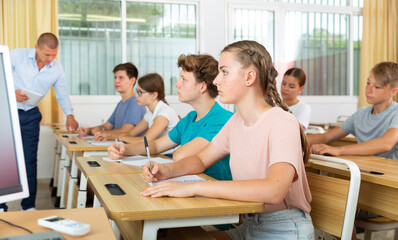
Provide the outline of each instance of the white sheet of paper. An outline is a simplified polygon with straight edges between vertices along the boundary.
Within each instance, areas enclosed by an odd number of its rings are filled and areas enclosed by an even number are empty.
[[[196,175],[187,175],[183,176],[177,177],[167,179],[154,182],[148,182],[148,184],[152,186],[157,183],[162,182],[168,181],[172,181],[184,183],[200,182],[204,181],[208,181],[209,180],[200,177]]]
[[[23,89],[22,92],[26,94],[28,96],[28,100],[25,101],[25,103],[26,103],[33,106],[37,105],[43,95],[39,93],[25,89]]]
[[[148,159],[146,156],[142,156],[138,155],[140,156],[134,156],[126,157],[122,159],[114,160],[107,157],[104,157],[103,160],[110,161],[120,161],[123,163],[140,167],[145,165],[148,161]],[[173,163],[173,160],[169,159],[162,158],[158,157],[154,157],[150,159],[152,160],[150,161],[156,162],[162,164],[166,164]]]
[[[88,135],[86,136],[79,136],[79,138],[84,139],[90,139],[94,138],[94,135]]]
[[[108,146],[112,144],[113,143],[117,143],[114,141],[88,141],[88,143],[92,144],[90,145],[99,146]]]

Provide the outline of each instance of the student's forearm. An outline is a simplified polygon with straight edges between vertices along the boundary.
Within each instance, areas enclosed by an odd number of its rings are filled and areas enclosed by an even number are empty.
[[[101,132],[104,128],[101,124],[100,126],[96,126],[96,127],[89,128],[88,134],[94,135],[96,132]]]
[[[269,181],[265,179],[260,180],[253,180],[231,181],[215,181],[203,182],[195,183],[193,187],[194,191],[194,195],[199,196],[243,201],[258,202],[262,202],[270,204],[277,204],[281,202],[284,198],[286,194],[286,191],[281,191],[279,184],[273,184]]]
[[[136,143],[126,144],[126,149],[124,154],[127,155],[145,155],[146,153],[144,142],[142,141],[143,142]],[[150,154],[159,154],[159,152],[157,149],[156,145],[151,143],[147,145],[149,145],[149,148]]]
[[[126,133],[126,132],[119,128],[120,129],[112,129],[104,131],[104,136],[105,134],[106,138],[111,139],[116,138],[121,135]]]
[[[309,144],[310,145],[317,144],[326,143],[326,139],[325,134],[310,134],[308,135],[307,136],[307,140]]]
[[[389,143],[378,138],[372,140],[356,144],[347,145],[345,146],[339,147],[340,153],[340,155],[373,155],[388,152],[394,147],[389,144]]]
[[[120,136],[120,140],[127,143],[131,144],[135,144],[144,142],[143,137],[133,137],[125,135],[124,134],[121,138]]]
[[[198,156],[194,155],[196,156],[191,156],[176,162],[170,165],[170,173],[174,176],[180,176],[190,174],[198,174],[202,173],[206,169],[201,160]]]

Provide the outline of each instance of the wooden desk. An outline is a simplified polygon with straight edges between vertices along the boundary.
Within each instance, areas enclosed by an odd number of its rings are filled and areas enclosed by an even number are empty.
[[[349,135],[347,136],[337,140],[330,143],[329,144],[329,145],[337,147],[349,145],[358,143],[357,142],[357,139],[353,136],[351,135]]]
[[[378,175],[361,172],[361,183],[358,202],[358,206],[362,209],[390,218],[398,221],[398,207],[397,203],[398,195],[398,160],[389,159],[373,156],[342,156],[338,157],[350,160],[356,163],[361,170],[375,171],[384,173],[384,175]],[[309,162],[309,166],[314,169],[321,170],[345,176],[349,174],[348,170],[344,166],[311,159]]]
[[[73,133],[71,132],[70,131],[66,129],[65,125],[62,123],[55,123],[53,124],[48,124],[48,125],[52,130],[55,134],[58,133]]]
[[[66,208],[77,207],[72,205],[73,195],[73,190],[78,188],[77,184],[78,170],[77,165],[75,164],[77,156],[88,156],[88,153],[99,152],[103,156],[107,155],[107,146],[95,146],[90,144],[87,140],[91,139],[82,139],[75,135],[65,134],[56,134],[57,139],[60,143],[62,147],[59,168],[59,179],[57,192],[57,196],[60,196],[60,207],[63,208],[66,206]],[[66,170],[70,167],[70,172]]]
[[[77,208],[83,208],[86,206],[87,192],[87,180],[90,176],[95,175],[120,174],[142,173],[142,167],[135,166],[114,162],[104,161],[102,156],[95,156],[91,157],[77,157],[76,164],[79,169],[81,173],[79,188],[77,199]],[[92,167],[87,163],[91,161],[95,161],[101,166],[97,167]]]
[[[7,212],[0,213],[0,218],[1,218],[17,225],[25,227],[35,233],[50,231],[52,230],[38,225],[36,221],[40,218],[51,216],[58,216],[90,224],[91,228],[90,232],[84,236],[80,237],[74,237],[66,234],[60,233],[64,238],[72,240],[87,240],[91,239],[94,240],[109,240],[116,239],[106,214],[103,208],[90,208],[86,209],[57,209],[47,210]],[[21,229],[9,225],[3,222],[0,222],[0,237],[6,237],[27,234],[27,232]]]
[[[117,175],[93,175],[88,180],[98,198],[106,210],[108,215],[112,220],[119,221],[132,221],[133,229],[135,229],[135,237],[132,239],[156,239],[157,231],[160,228],[169,228],[221,224],[238,222],[240,213],[252,213],[264,211],[264,203],[259,203],[245,202],[198,197],[186,198],[170,198],[166,197],[160,198],[140,197],[140,192],[150,186],[145,182],[140,174],[119,174]],[[126,194],[121,196],[111,195],[104,185],[110,183],[117,184],[123,189]],[[204,177],[206,175],[202,174],[200,176]]]

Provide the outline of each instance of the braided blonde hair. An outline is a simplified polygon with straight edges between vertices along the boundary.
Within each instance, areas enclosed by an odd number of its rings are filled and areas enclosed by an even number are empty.
[[[241,62],[242,68],[254,67],[256,71],[263,97],[266,103],[272,107],[277,106],[281,108],[286,111],[290,111],[288,107],[282,100],[277,90],[276,83],[276,78],[278,74],[272,63],[272,59],[270,55],[264,46],[255,41],[244,40],[233,43],[225,47],[221,52],[230,52],[235,54],[237,62]],[[303,129],[300,124],[300,135],[304,162],[307,162],[309,157],[310,151],[306,136]]]

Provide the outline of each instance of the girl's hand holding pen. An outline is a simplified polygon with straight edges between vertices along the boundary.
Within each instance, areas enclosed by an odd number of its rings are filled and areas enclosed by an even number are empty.
[[[146,181],[151,182],[165,179],[169,178],[168,176],[170,172],[170,168],[168,166],[151,161],[152,167],[152,173],[150,170],[150,166],[149,162],[144,165],[143,168],[143,177]]]
[[[125,151],[125,145],[115,144],[117,143],[112,143],[108,148],[108,157],[115,160],[118,159],[122,159]]]

